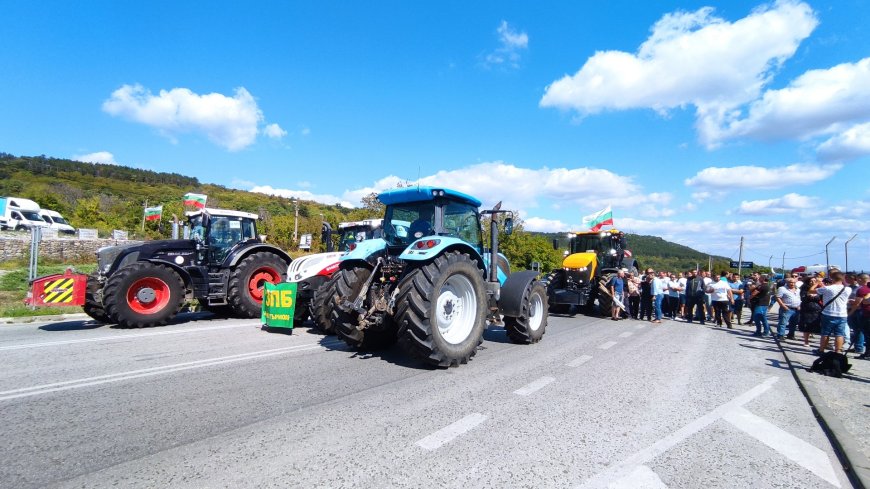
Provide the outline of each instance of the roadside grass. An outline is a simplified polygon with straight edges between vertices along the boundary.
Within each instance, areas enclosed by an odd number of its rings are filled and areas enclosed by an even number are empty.
[[[24,300],[29,289],[27,265],[13,262],[7,262],[0,265],[0,313],[0,317],[21,317],[64,314],[82,312],[79,307],[43,307],[33,310],[29,307],[24,305]],[[96,267],[96,263],[74,265],[64,264],[47,264],[39,266],[37,276],[64,273],[67,268],[73,268],[76,273],[91,273]]]

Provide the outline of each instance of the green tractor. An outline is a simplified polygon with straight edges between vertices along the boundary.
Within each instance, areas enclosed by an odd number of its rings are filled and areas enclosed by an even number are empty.
[[[511,274],[505,257],[498,253],[498,216],[504,216],[506,234],[512,231],[510,212],[500,210],[500,204],[491,210],[479,212],[480,201],[463,193],[447,189],[427,187],[409,187],[381,193],[377,198],[386,206],[382,237],[356,243],[340,261],[339,269],[330,280],[332,291],[330,309],[334,329],[347,344],[356,349],[373,349],[387,346],[397,341],[407,353],[432,365],[446,367],[467,363],[476,352],[488,321],[503,326],[511,342],[527,344],[538,342],[543,336],[547,323],[547,293],[536,272],[526,271]],[[491,216],[491,240],[488,250],[483,247],[480,214]]]

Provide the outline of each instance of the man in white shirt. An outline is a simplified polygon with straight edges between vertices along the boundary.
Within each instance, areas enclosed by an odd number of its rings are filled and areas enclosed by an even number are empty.
[[[796,286],[796,278],[786,278],[783,286],[778,288],[776,294],[775,299],[779,306],[779,311],[777,331],[777,339],[782,340],[785,334],[787,324],[788,327],[788,339],[794,339],[795,332],[798,321],[798,316],[801,302],[800,293]]]
[[[833,283],[829,285],[818,287],[814,284],[808,291],[818,293],[822,301],[823,307],[821,314],[821,333],[820,348],[816,351],[820,356],[828,346],[830,337],[834,336],[834,351],[840,353],[843,346],[848,313],[847,308],[848,300],[852,290],[843,283],[843,272],[834,269],[830,274]]]
[[[679,302],[679,316],[685,320],[685,308],[687,300],[686,299],[686,286],[687,280],[683,272],[679,272],[678,278]]]
[[[706,292],[710,294],[712,306],[715,312],[715,320],[718,327],[722,327],[723,320],[729,329],[732,329],[732,325],[729,310],[730,306],[733,302],[732,290],[727,278],[727,272],[721,272],[719,280],[706,286]]]

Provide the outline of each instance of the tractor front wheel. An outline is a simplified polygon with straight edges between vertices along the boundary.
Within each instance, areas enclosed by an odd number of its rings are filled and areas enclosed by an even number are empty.
[[[106,312],[103,304],[96,299],[97,292],[99,292],[101,285],[95,275],[88,275],[85,297],[85,303],[83,307],[84,312],[93,319],[99,322],[106,323],[111,323],[112,321]]]
[[[249,255],[236,265],[230,275],[228,293],[228,302],[237,316],[245,318],[253,318],[260,317],[262,305],[264,285],[267,282],[275,284],[284,280],[288,264],[276,254],[268,252],[260,252]]]
[[[450,252],[438,257],[430,263],[407,273],[398,286],[396,317],[399,325],[399,343],[406,351],[430,364],[445,367],[467,363],[476,353],[477,348],[481,342],[486,320],[486,297],[482,271],[469,255],[457,252]]]
[[[527,287],[523,297],[521,313],[516,317],[505,317],[504,322],[508,338],[514,343],[529,344],[538,342],[544,334],[547,324],[547,293],[544,285],[536,281]]]
[[[336,332],[331,318],[331,314],[335,293],[338,274],[335,273],[325,282],[315,290],[312,302],[312,315],[315,326],[318,330],[328,335]]]
[[[119,325],[126,327],[148,327],[165,324],[177,314],[181,307],[184,297],[184,285],[180,277],[170,268],[148,262],[136,262],[117,271],[107,281],[103,294],[103,302],[107,316],[116,320]]]

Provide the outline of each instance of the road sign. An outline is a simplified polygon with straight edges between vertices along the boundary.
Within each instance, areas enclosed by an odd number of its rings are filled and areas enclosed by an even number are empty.
[[[730,267],[733,268],[753,268],[755,263],[751,262],[745,261],[741,263],[737,261],[731,261],[730,263]]]

